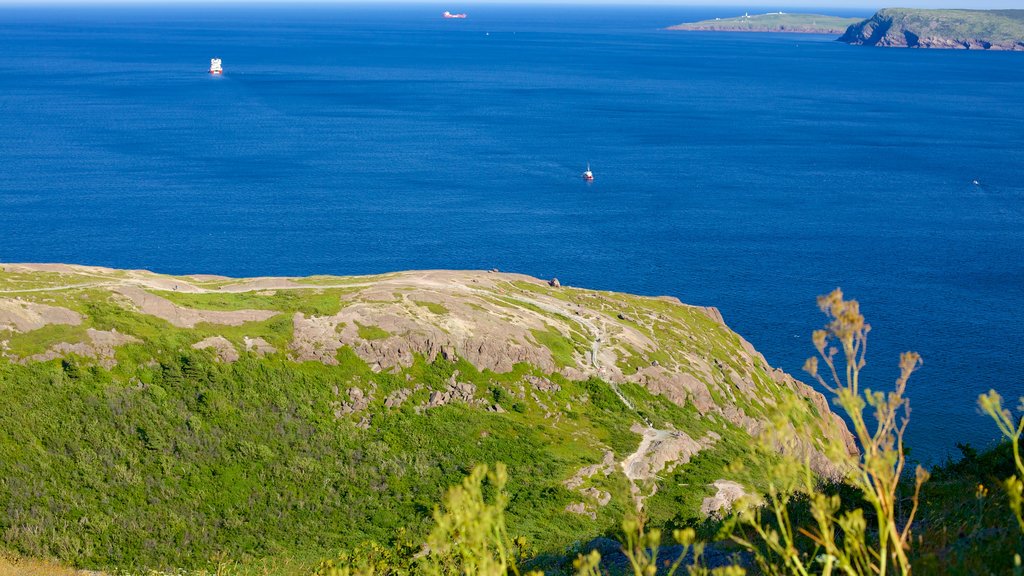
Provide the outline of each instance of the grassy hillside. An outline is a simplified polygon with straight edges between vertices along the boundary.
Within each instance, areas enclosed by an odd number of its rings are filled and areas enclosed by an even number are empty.
[[[916,9],[886,9],[880,11],[870,19],[851,27],[841,39],[847,43],[894,47],[1024,50],[1024,10],[938,10]]]
[[[846,18],[814,14],[790,14],[774,13],[742,16],[730,18],[720,18],[671,26],[668,30],[715,31],[744,32],[780,32],[834,34],[840,34],[850,26],[862,22],[861,18]]]
[[[179,277],[87,267],[5,265],[0,273],[0,465],[0,550],[90,568],[199,569],[229,558],[251,567],[274,566],[282,573],[311,568],[321,559],[368,540],[391,544],[423,541],[436,501],[477,463],[506,462],[510,472],[509,530],[527,537],[536,553],[561,553],[571,545],[606,533],[641,502],[655,524],[683,525],[702,522],[701,504],[716,491],[713,481],[728,478],[757,491],[762,461],[749,450],[752,434],[770,419],[779,403],[795,403],[793,423],[810,423],[819,432],[796,447],[829,472],[821,454],[827,438],[842,443],[846,432],[817,393],[775,370],[712,311],[674,301],[552,286],[530,277],[482,272],[419,272],[360,278],[263,278]]]

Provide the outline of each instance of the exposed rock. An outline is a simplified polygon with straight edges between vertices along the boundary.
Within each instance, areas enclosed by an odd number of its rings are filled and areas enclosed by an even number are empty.
[[[727,480],[721,479],[714,482],[713,485],[717,490],[716,494],[703,500],[700,511],[703,516],[720,518],[728,514],[735,502],[747,496],[747,494],[743,486],[735,482]]]
[[[758,431],[773,400],[784,388],[811,400],[802,408],[819,413],[820,424],[814,421],[803,449],[816,461],[826,461],[818,436],[833,435],[855,449],[844,423],[812,389],[781,373],[774,373],[754,347],[727,328],[718,310],[686,306],[673,297],[650,298],[592,291],[553,292],[555,282],[499,272],[417,271],[366,278],[337,278],[339,312],[325,316],[292,315],[291,341],[286,351],[296,360],[336,364],[339,351],[347,347],[375,371],[395,372],[412,365],[417,358],[468,361],[478,370],[508,373],[520,363],[530,364],[532,374],[557,374],[572,381],[600,377],[629,406],[618,385],[633,382],[682,406],[693,405],[700,414],[716,420],[721,416],[749,431]],[[58,265],[5,265],[6,270],[59,272],[41,280],[59,287],[61,283],[114,292],[127,307],[164,319],[181,328],[206,323],[238,324],[265,319],[281,312],[272,310],[210,311],[179,306],[149,290],[175,290],[190,293],[320,290],[332,283],[328,277],[319,277],[314,284],[304,280],[261,278],[233,282],[215,279],[170,277],[147,272]],[[558,419],[566,402],[549,396],[561,390],[551,379],[531,375],[513,395],[521,400],[532,397],[548,418]],[[459,400],[493,411],[501,407],[474,398],[475,390],[460,387],[457,381],[432,395],[418,410]],[[78,344],[68,343],[47,352],[51,357],[63,353],[102,355],[92,341]],[[14,314],[6,307],[9,327],[39,326],[39,319],[27,320],[21,303]],[[260,338],[247,338],[244,349],[259,354],[275,353],[274,347]],[[85,322],[73,310],[53,308],[62,315],[50,321]],[[443,305],[448,314],[425,314],[419,301]],[[392,409],[410,400],[403,392],[384,400]],[[216,340],[209,344],[233,358],[237,351]],[[557,334],[562,342],[540,342],[536,333]],[[12,334],[6,355],[17,336]],[[586,400],[573,398],[573,407]],[[560,349],[557,362],[552,350]]]
[[[598,473],[602,473],[606,477],[614,472],[615,460],[613,451],[606,450],[601,463],[587,466],[578,470],[575,475],[562,483],[567,489],[574,490],[578,489],[583,486],[584,482]]]
[[[135,286],[124,285],[115,287],[115,291],[128,298],[140,312],[163,319],[177,327],[184,328],[193,328],[197,324],[204,322],[214,324],[236,326],[249,322],[266,320],[278,314],[276,311],[264,310],[215,311],[181,307],[166,299]]]
[[[0,298],[0,330],[7,330],[22,333],[33,331],[51,324],[80,325],[83,319],[80,314],[72,310],[65,308],[15,299],[5,298]]]
[[[240,354],[232,343],[222,336],[211,336],[193,345],[192,348],[199,350],[210,349],[212,348],[219,360],[230,363],[236,361],[240,358]]]
[[[558,278],[553,278],[548,282],[549,286],[556,288],[560,288],[561,286],[560,282],[559,282]]]
[[[339,404],[335,412],[336,417],[340,417],[364,411],[368,408],[371,398],[363,392],[363,390],[357,387],[353,387],[348,390],[350,400]]]
[[[260,356],[263,356],[277,352],[277,349],[261,337],[250,338],[247,335],[244,339],[245,348],[247,352],[252,352]]]
[[[121,333],[115,330],[107,331],[96,330],[91,328],[86,331],[89,342],[71,343],[62,342],[54,345],[44,353],[33,355],[20,360],[21,363],[40,362],[72,355],[96,359],[101,366],[110,368],[116,365],[116,348],[125,344],[141,342],[138,338]]]
[[[443,391],[433,391],[425,404],[416,409],[420,411],[443,406],[453,402],[460,402],[468,404],[477,404],[475,396],[476,389],[474,385],[467,383],[459,383],[450,381],[448,387]]]
[[[943,10],[883,9],[867,20],[851,26],[839,40],[850,44],[886,47],[1023,51],[1024,47],[1024,10],[1002,10],[996,11],[974,10]]]
[[[670,430],[658,430],[651,428],[643,428],[638,425],[634,425],[631,431],[644,435],[637,450],[623,461],[622,466],[626,476],[632,480],[648,480],[654,478],[656,474],[670,466],[686,463],[704,447],[683,432]]]
[[[685,372],[673,372],[660,365],[655,365],[641,370],[637,374],[636,379],[653,393],[661,395],[667,398],[677,405],[684,406],[689,402],[693,404],[702,415],[719,408],[705,383],[692,374]]]
[[[561,386],[552,382],[546,378],[530,375],[524,377],[524,380],[532,385],[536,389],[541,392],[554,393],[561,390]]]
[[[385,407],[390,408],[395,408],[399,407],[410,398],[413,393],[413,390],[408,388],[402,388],[394,391],[385,398]]]
[[[566,506],[565,511],[571,513],[590,517],[592,520],[596,520],[597,517],[595,512],[588,507],[585,503],[577,502],[578,503],[573,503]]]
[[[603,507],[610,503],[611,495],[609,492],[590,487],[579,491],[585,496],[587,496],[595,500],[599,506]]]

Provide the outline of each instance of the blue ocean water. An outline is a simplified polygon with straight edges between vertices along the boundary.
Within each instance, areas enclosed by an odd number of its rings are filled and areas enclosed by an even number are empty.
[[[997,434],[975,407],[976,394],[995,387],[1012,399],[1024,393],[1024,184],[1024,54],[870,49],[845,46],[823,36],[667,32],[659,28],[682,21],[743,13],[743,9],[478,6],[465,21],[441,20],[439,12],[457,6],[294,6],[0,9],[0,261],[59,261],[182,273],[245,275],[363,274],[404,269],[497,267],[593,288],[677,296],[686,302],[714,306],[774,364],[796,374],[812,350],[808,333],[823,323],[813,298],[838,286],[857,299],[873,325],[866,379],[879,388],[893,382],[899,350],[918,350],[926,361],[909,388],[914,411],[908,442],[921,460],[939,462],[959,440],[985,445]],[[205,69],[211,56],[223,57],[226,75],[212,78]],[[589,186],[578,177],[589,160],[598,178]]]

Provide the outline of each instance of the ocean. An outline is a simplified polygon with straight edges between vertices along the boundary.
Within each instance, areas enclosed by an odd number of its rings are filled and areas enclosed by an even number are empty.
[[[956,454],[955,442],[989,445],[998,433],[976,407],[976,395],[994,387],[1015,404],[1024,386],[1024,214],[1024,54],[853,48],[816,35],[668,32],[661,28],[678,22],[743,13],[743,8],[366,5],[337,6],[0,8],[0,262],[66,262],[184,274],[266,275],[361,274],[425,268],[500,268],[583,287],[678,297],[687,303],[719,307],[728,323],[776,365],[800,377],[803,360],[813,353],[809,334],[824,323],[814,298],[838,286],[859,302],[873,327],[864,379],[875,389],[892,386],[900,350],[917,350],[925,362],[908,387],[913,411],[908,437],[913,457],[932,464]],[[223,58],[224,76],[206,74],[211,57]],[[467,20],[441,20],[444,9],[470,11]],[[590,185],[579,177],[589,161],[597,177]]]

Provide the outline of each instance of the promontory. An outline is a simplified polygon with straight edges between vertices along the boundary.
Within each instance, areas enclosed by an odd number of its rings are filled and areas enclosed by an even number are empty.
[[[831,34],[841,34],[851,26],[862,22],[862,18],[848,18],[815,14],[793,14],[779,12],[775,13],[752,15],[746,14],[742,16],[730,18],[720,18],[690,23],[685,23],[669,27],[668,30],[733,32],[769,32]]]
[[[1001,50],[1024,51],[1024,10],[935,10],[913,9],[883,9],[869,19],[850,27],[839,40],[851,44],[890,47]]]

